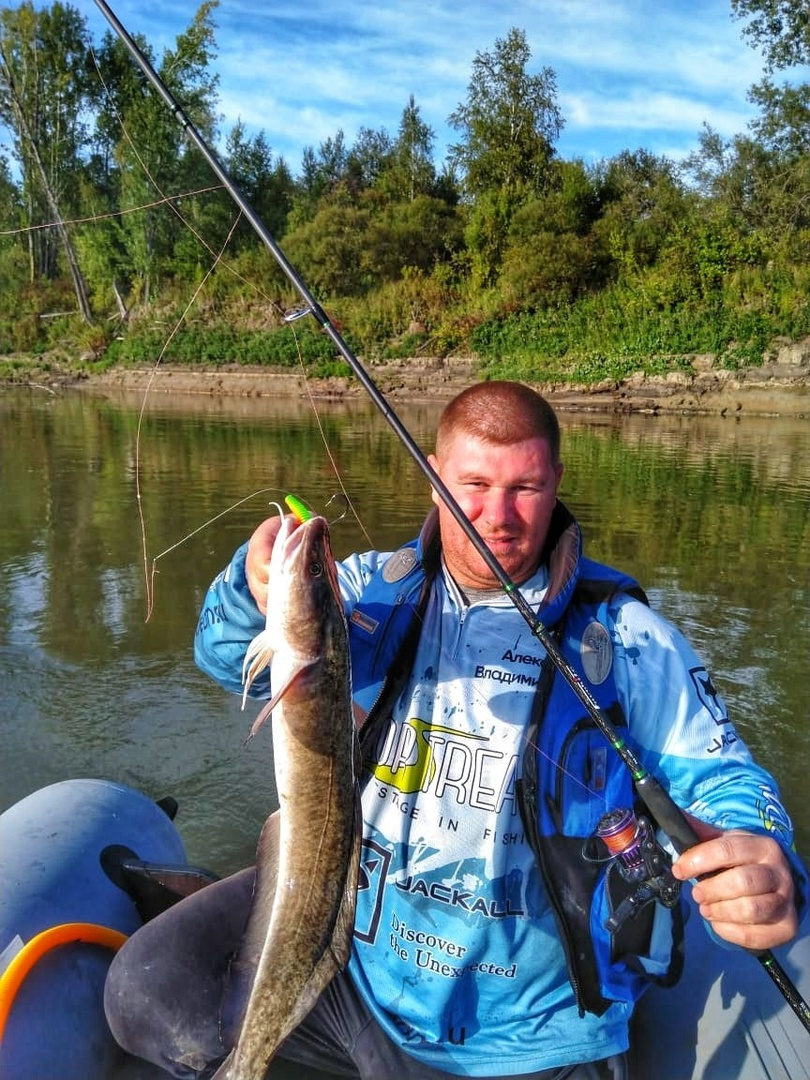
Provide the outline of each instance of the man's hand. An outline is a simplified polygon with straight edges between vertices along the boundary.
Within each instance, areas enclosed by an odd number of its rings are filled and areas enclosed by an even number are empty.
[[[701,878],[693,887],[692,894],[702,916],[710,922],[714,931],[725,940],[755,951],[772,948],[791,940],[797,932],[798,922],[792,873],[788,861],[778,843],[770,837],[736,830],[731,830],[699,843],[681,854],[673,864],[672,872],[680,880]]]
[[[251,593],[262,615],[266,614],[269,572],[269,565],[275,541],[281,527],[282,518],[277,515],[267,519],[260,524],[249,539],[245,565],[246,580]]]

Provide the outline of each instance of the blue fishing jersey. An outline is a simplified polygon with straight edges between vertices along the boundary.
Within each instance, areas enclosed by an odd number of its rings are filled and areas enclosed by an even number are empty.
[[[350,973],[373,1015],[391,1039],[431,1066],[462,1076],[511,1075],[602,1058],[626,1050],[635,987],[626,995],[603,975],[604,1006],[599,1013],[581,1009],[556,914],[522,817],[519,792],[527,754],[533,754],[538,790],[537,830],[570,832],[584,805],[595,818],[612,809],[617,764],[612,750],[591,740],[584,765],[566,766],[562,748],[583,717],[575,698],[551,689],[547,731],[526,745],[546,652],[507,596],[494,591],[469,602],[441,567],[418,613],[420,631],[412,661],[365,748],[362,787],[364,835]],[[713,826],[771,833],[789,850],[793,831],[772,777],[755,763],[730,721],[712,678],[679,632],[644,603],[619,590],[606,602],[580,603],[568,637],[561,621],[561,647],[570,650],[591,690],[615,699],[624,723],[623,734],[681,807]],[[244,649],[264,623],[247,592],[243,548],[213,584],[200,619],[195,650],[198,664],[226,687],[238,692]],[[373,636],[389,610],[402,608],[412,558],[368,551],[337,564],[349,624]],[[520,588],[532,610],[544,610],[550,576],[545,566]],[[652,974],[665,969],[672,941],[657,928],[647,963]],[[364,596],[391,559],[389,601],[378,587],[375,608],[363,604]],[[362,684],[356,698],[361,719],[370,706],[365,694],[369,656],[357,661]],[[351,634],[353,658],[364,634]],[[597,913],[591,933],[605,936]],[[573,578],[588,561],[577,557]]]

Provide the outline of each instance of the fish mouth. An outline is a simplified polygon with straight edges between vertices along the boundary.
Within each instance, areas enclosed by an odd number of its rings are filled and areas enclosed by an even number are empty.
[[[331,546],[328,521],[322,516],[314,516],[294,528],[292,532],[284,539],[280,567],[281,573],[285,578],[305,574],[316,577],[325,576],[337,605],[343,611],[343,601],[340,590],[339,581]]]
[[[284,541],[283,554],[283,559],[285,563],[294,557],[303,546],[312,546],[328,536],[328,524],[325,518],[318,516],[314,516],[306,521],[296,526]]]

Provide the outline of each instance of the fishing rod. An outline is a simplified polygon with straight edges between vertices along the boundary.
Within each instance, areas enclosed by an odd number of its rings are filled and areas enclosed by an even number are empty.
[[[562,654],[551,633],[533,611],[523,595],[478,533],[460,506],[323,309],[186,113],[105,0],[94,1],[151,84],[163,100],[189,140],[195,145],[273,257],[312,315],[329,338],[450,512],[544,649],[551,662],[567,683],[595,725],[630,771],[637,793],[679,854],[698,843],[699,838],[682,811],[663,787],[620,736],[612,721],[587,688],[577,672]],[[754,953],[806,1029],[810,1033],[810,1008],[773,954],[769,950]]]

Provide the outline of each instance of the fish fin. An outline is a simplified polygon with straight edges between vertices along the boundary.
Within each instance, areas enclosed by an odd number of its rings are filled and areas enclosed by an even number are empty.
[[[301,660],[291,667],[281,685],[271,698],[264,706],[254,721],[246,742],[254,737],[268,717],[301,675],[317,663],[319,658]]]
[[[335,919],[331,942],[314,967],[291,1012],[287,1034],[298,1027],[312,1009],[325,988],[338,972],[344,970],[349,960],[354,928],[358,877],[363,835],[359,795],[356,799],[356,825],[351,855],[347,873],[346,886],[338,913]]]
[[[363,823],[361,802],[358,789],[355,795],[355,827],[353,845],[346,877],[346,886],[340,908],[337,915],[330,949],[339,970],[344,970],[349,959],[354,930],[357,890],[363,838]]]
[[[277,509],[281,519],[280,527],[273,544],[268,570],[266,615],[264,628],[249,642],[243,662],[242,673],[243,692],[242,699],[242,708],[244,708],[251,685],[272,660],[279,631],[275,624],[274,609],[271,594],[273,584],[278,582],[284,562],[285,545],[297,525],[297,519],[284,514],[283,508],[277,503],[271,503]]]
[[[355,797],[355,828],[351,855],[347,871],[346,886],[335,921],[330,944],[314,966],[291,1011],[279,1042],[303,1022],[332,978],[348,964],[354,928],[357,888],[363,837],[362,810],[358,791]],[[265,906],[262,901],[266,897],[271,886],[275,891],[278,863],[280,814],[276,812],[266,822],[260,838],[257,865],[262,870],[254,895],[253,911]],[[263,947],[268,919],[250,918],[239,954],[240,959],[244,948],[246,957],[259,957]]]
[[[275,811],[265,822],[260,835],[257,847],[256,878],[250,913],[244,934],[235,958],[241,963],[257,965],[261,956],[275,896],[278,873],[278,863],[280,844],[280,811]]]
[[[211,1080],[232,1080],[232,1068],[235,1051],[232,1050],[225,1059],[217,1070],[213,1075]]]
[[[242,1025],[257,972],[270,919],[278,874],[280,815],[277,810],[266,820],[261,832],[257,848],[256,877],[246,926],[238,947],[228,967],[226,985],[227,1009],[239,1029]]]
[[[244,709],[249,691],[254,681],[271,662],[276,650],[269,629],[265,628],[252,639],[247,648],[243,662],[242,673],[243,692],[242,697],[242,708]]]
[[[266,720],[269,717],[278,701],[277,697],[274,698],[264,706],[254,721],[243,745],[245,745],[252,740]]]

